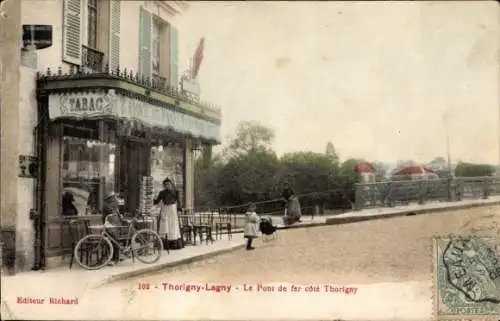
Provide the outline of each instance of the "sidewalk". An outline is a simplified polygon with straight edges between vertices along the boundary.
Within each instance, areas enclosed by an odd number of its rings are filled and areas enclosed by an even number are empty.
[[[495,205],[500,204],[500,196],[492,196],[488,199],[474,199],[451,202],[435,202],[423,204],[412,204],[404,206],[369,209],[335,215],[335,216],[326,218],[325,222],[327,225],[344,224],[369,220],[394,217],[399,216],[424,214],[429,213],[435,213],[447,211],[465,209],[482,206]]]
[[[234,230],[232,239],[228,241],[228,236],[224,234],[221,239],[217,240],[212,244],[199,244],[195,246],[189,246],[181,250],[172,250],[168,255],[165,251],[157,264],[149,265],[137,261],[133,263],[129,260],[122,262],[116,266],[104,268],[100,270],[92,271],[84,270],[74,263],[71,271],[67,264],[61,267],[44,271],[32,271],[10,276],[2,275],[2,286],[8,287],[23,284],[47,284],[46,282],[60,286],[67,286],[71,288],[76,284],[81,284],[85,281],[84,288],[91,288],[96,287],[109,283],[140,275],[145,275],[166,269],[204,259],[238,249],[243,250],[245,240],[243,239],[242,230]],[[415,204],[393,208],[387,208],[369,209],[334,215],[318,216],[303,216],[301,223],[285,227],[281,222],[281,217],[273,217],[274,224],[280,229],[302,228],[325,225],[343,224],[368,220],[408,215],[409,213],[420,214],[432,212],[439,212],[462,209],[473,207],[500,204],[500,195],[486,200],[467,200],[456,202],[429,203],[421,205]]]

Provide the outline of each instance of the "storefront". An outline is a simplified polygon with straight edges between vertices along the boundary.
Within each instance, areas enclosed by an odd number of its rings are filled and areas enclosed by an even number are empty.
[[[39,229],[42,256],[49,260],[67,253],[71,248],[71,237],[63,227],[71,213],[73,218],[90,220],[91,224],[101,222],[104,198],[112,192],[124,198],[125,211],[133,215],[141,212],[141,183],[146,176],[152,178],[154,194],[160,190],[162,181],[168,177],[174,182],[181,195],[183,207],[190,208],[194,205],[194,160],[193,151],[203,145],[210,146],[220,142],[220,118],[207,116],[213,110],[184,102],[173,92],[168,93],[130,81],[116,81],[116,77],[102,76],[101,80],[94,77],[71,79],[60,77],[43,77],[38,80],[38,99],[40,124],[37,133],[39,144],[38,156],[43,166],[39,179],[38,198],[41,217]],[[67,202],[72,202],[78,214],[68,212]]]

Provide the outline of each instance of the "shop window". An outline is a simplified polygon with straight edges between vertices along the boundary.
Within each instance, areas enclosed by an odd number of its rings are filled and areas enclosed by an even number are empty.
[[[154,146],[151,151],[151,159],[152,163],[151,170],[151,174],[153,178],[154,193],[157,194],[163,188],[162,183],[165,178],[171,179],[174,183],[182,198],[184,187],[184,151],[182,147],[173,145],[168,147],[162,146]]]
[[[104,197],[115,190],[115,145],[107,142],[95,139],[95,131],[89,130],[65,128],[63,140],[63,163],[61,176],[63,185],[62,206],[62,216],[73,215],[93,215],[102,213],[103,203]],[[78,137],[75,137],[76,133],[79,133]]]

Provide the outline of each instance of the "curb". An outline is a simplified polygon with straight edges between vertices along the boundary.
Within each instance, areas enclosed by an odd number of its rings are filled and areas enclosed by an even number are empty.
[[[490,202],[470,204],[456,204],[445,207],[408,210],[402,210],[394,213],[384,214],[379,214],[368,216],[340,218],[330,218],[323,222],[317,222],[296,225],[282,226],[278,226],[278,230],[305,228],[318,227],[328,225],[338,225],[361,222],[365,221],[390,218],[403,216],[407,216],[411,214],[423,214],[445,212],[464,209],[496,205],[500,205],[500,200],[496,200]],[[106,277],[103,281],[95,286],[98,287],[119,281],[146,274],[149,274],[185,265],[244,248],[246,244],[240,244],[232,247],[189,257],[176,261],[156,265],[148,266],[143,268]],[[242,233],[242,231],[233,231],[233,234],[237,234]]]
[[[143,268],[114,275],[108,276],[100,283],[95,287],[98,287],[115,282],[146,274],[154,273],[159,271],[177,267],[216,256],[244,248],[246,244],[240,244],[232,247],[211,252],[197,255],[189,257],[176,261],[159,264],[157,265],[147,266]]]
[[[448,212],[448,211],[468,209],[472,208],[488,206],[500,205],[500,200],[497,200],[489,202],[468,204],[457,204],[451,205],[447,207],[431,208],[422,209],[406,210],[400,210],[402,211],[386,214],[379,214],[367,216],[363,216],[342,218],[331,218],[327,219],[325,225],[339,225],[359,222],[379,219],[383,219],[403,216],[423,214],[436,213]]]

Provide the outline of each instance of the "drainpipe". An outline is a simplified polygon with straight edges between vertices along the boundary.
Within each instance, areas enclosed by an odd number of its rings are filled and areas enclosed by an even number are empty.
[[[44,198],[44,192],[43,185],[44,179],[43,162],[45,150],[45,143],[44,139],[46,132],[46,127],[45,114],[43,111],[43,104],[37,102],[39,111],[38,114],[40,118],[33,131],[34,139],[34,149],[38,158],[38,162],[37,175],[34,186],[34,193],[35,209],[31,209],[29,215],[32,222],[35,234],[35,238],[33,243],[34,251],[34,262],[32,270],[36,271],[42,269],[44,265],[43,240],[43,206],[42,201]]]

